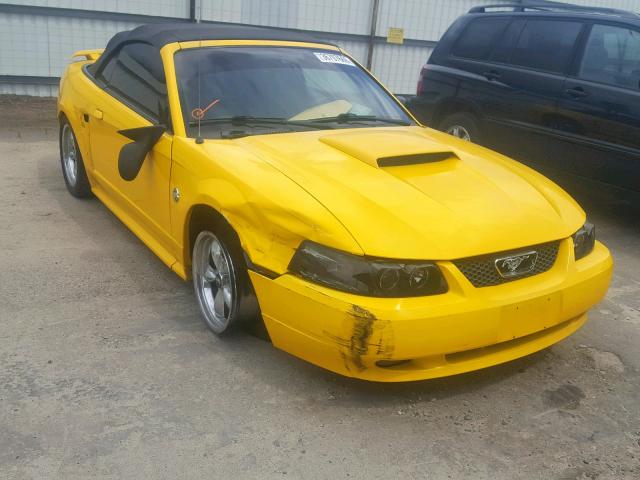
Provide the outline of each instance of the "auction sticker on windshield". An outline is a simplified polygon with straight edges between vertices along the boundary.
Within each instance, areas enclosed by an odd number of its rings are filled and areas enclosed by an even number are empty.
[[[343,55],[324,53],[314,52],[314,55],[321,61],[325,63],[334,63],[346,65],[355,66],[355,64],[347,57]]]

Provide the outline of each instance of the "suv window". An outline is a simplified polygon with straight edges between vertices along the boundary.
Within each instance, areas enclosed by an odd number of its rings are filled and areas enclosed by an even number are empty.
[[[609,25],[594,25],[588,40],[580,69],[579,77],[584,79],[616,86],[638,90],[640,86],[640,32],[626,28]]]
[[[99,74],[97,78],[107,85],[107,88],[125,99],[132,107],[157,120],[164,117],[167,109],[167,89],[162,61],[158,50],[150,45],[139,43],[133,43],[125,46],[113,57],[107,63]]]
[[[468,25],[453,47],[452,52],[453,56],[477,60],[482,60],[487,59],[495,42],[502,34],[510,20],[508,17],[490,17],[486,18],[472,20]]]
[[[504,63],[508,63],[511,57],[511,54],[520,36],[520,34],[526,22],[526,20],[522,18],[516,18],[509,25],[500,39],[496,44],[491,55],[491,61]]]
[[[537,20],[528,20],[523,30],[512,54],[510,63],[538,70],[553,72],[564,72],[571,58],[575,43],[583,25],[579,22],[536,19]]]

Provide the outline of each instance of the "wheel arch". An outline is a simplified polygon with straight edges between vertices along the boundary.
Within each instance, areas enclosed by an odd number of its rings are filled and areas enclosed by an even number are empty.
[[[63,121],[67,121],[70,125],[73,131],[81,153],[85,168],[90,181],[92,181],[91,172],[93,166],[91,154],[89,133],[87,125],[83,121],[81,111],[72,105],[67,105],[67,102],[59,98],[57,116],[59,126],[61,129]]]
[[[58,97],[57,100],[57,117],[59,122],[62,122],[65,118],[74,128],[76,127],[75,123],[80,121],[80,115],[78,106],[74,103],[71,88],[69,85],[69,79],[66,71],[60,84]]]
[[[467,113],[473,115],[480,123],[483,118],[480,107],[473,102],[455,98],[454,98],[442,103],[436,110],[433,119],[433,126],[438,129],[444,119],[453,114],[460,113]]]
[[[233,329],[240,325],[251,325],[251,329],[259,335],[268,340],[270,338],[260,315],[260,309],[253,285],[248,273],[248,268],[251,264],[248,256],[242,245],[238,232],[220,211],[207,203],[198,203],[191,206],[185,226],[185,242],[184,255],[188,258],[189,266],[186,271],[188,278],[193,278],[191,265],[193,252],[197,237],[204,230],[209,230],[225,244],[234,265],[238,267],[235,271],[236,277],[237,307]],[[213,330],[219,334],[223,332]],[[213,329],[211,325],[207,322],[208,326]]]
[[[196,237],[201,231],[207,227],[211,227],[217,230],[224,229],[229,232],[244,252],[243,245],[240,235],[237,230],[227,218],[220,212],[219,208],[213,206],[207,203],[196,203],[191,205],[185,218],[183,233],[184,256],[183,263],[187,276],[190,276],[190,271],[192,252]]]
[[[60,105],[57,115],[58,123],[61,128],[63,122],[66,121],[70,124],[74,131],[77,138],[78,134],[76,133],[79,129],[78,123],[81,121],[73,115],[68,112],[67,109]]]

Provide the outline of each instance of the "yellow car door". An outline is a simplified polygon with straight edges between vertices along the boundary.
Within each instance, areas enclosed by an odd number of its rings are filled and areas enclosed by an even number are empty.
[[[170,183],[172,136],[169,129],[163,133],[144,160],[140,169],[133,179],[124,179],[118,166],[121,148],[133,141],[119,131],[161,124],[167,125],[169,121],[167,95],[163,66],[158,50],[141,42],[126,45],[103,64],[100,70],[95,72],[95,80],[103,91],[94,100],[94,106],[89,113],[91,153],[94,168],[93,175],[96,184],[95,193],[153,250],[168,264],[173,263],[176,246],[171,237],[170,216]]]

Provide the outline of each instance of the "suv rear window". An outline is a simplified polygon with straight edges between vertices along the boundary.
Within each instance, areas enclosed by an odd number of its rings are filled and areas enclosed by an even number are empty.
[[[538,70],[553,72],[564,72],[571,58],[577,38],[582,28],[583,24],[579,22],[548,20],[529,20],[523,30],[512,54],[510,63]]]
[[[510,19],[506,17],[491,17],[473,20],[467,25],[465,30],[455,44],[452,50],[453,55],[459,57],[477,60],[483,60],[488,58],[492,48],[497,39],[501,36]]]

